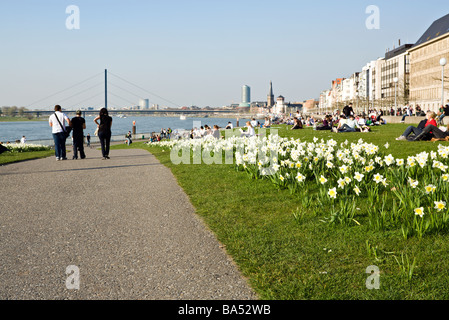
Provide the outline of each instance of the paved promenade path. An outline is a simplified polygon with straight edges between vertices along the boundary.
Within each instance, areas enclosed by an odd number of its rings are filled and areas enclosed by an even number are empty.
[[[0,299],[128,299],[175,300],[257,299],[231,260],[225,253],[215,237],[195,214],[193,207],[169,170],[158,162],[156,158],[146,151],[137,149],[111,150],[111,160],[101,160],[101,152],[95,149],[87,149],[87,159],[79,160],[56,161],[54,157],[0,166]],[[72,271],[66,275],[66,268],[73,265],[79,269],[80,290],[69,290],[66,286],[67,278],[72,279],[75,275]]]

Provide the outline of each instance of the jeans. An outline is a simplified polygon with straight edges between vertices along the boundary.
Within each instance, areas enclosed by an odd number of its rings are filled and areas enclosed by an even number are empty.
[[[61,133],[54,133],[53,136],[55,147],[55,157],[61,159],[66,158],[66,137],[64,132],[59,132]]]
[[[85,156],[84,147],[84,139],[82,135],[80,136],[74,136],[73,139],[73,158],[76,159],[78,158],[78,151],[80,152],[80,156],[82,160],[83,159],[87,156]]]
[[[103,157],[105,157],[109,156],[110,143],[111,137],[111,132],[105,132],[99,131],[98,136],[101,144],[101,148]]]
[[[446,138],[449,134],[449,132],[445,132],[441,130],[433,125],[428,125],[422,131],[421,136],[417,137],[419,136],[415,137],[418,138],[415,140],[421,140],[426,138],[426,135],[431,134],[431,136],[436,138],[438,139],[442,139]]]
[[[405,132],[401,135],[407,137],[412,133],[416,136],[420,134],[423,130],[419,128],[412,126],[410,126],[404,131]]]
[[[339,130],[338,128],[338,132],[356,132],[356,129],[354,128],[349,127],[347,124],[344,124]]]

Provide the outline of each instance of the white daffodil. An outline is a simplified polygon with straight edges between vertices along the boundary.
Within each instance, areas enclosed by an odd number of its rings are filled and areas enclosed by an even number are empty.
[[[296,179],[298,182],[302,182],[305,181],[305,176],[298,172],[297,177],[296,175]]]
[[[373,180],[374,181],[377,183],[378,183],[382,182],[383,176],[378,173],[374,175]]]
[[[331,198],[336,199],[337,195],[337,193],[336,188],[331,188],[333,189],[329,189],[328,194],[330,197]]]
[[[435,206],[434,208],[439,212],[446,208],[446,202],[442,201],[434,201]]]
[[[337,182],[339,188],[343,189],[345,187],[346,183],[344,179],[340,178]]]
[[[348,172],[348,167],[346,165],[342,165],[339,169],[342,174],[344,174]]]
[[[436,189],[436,186],[432,185],[427,185],[426,187],[425,185],[425,190],[426,194],[434,193]]]
[[[419,182],[411,178],[409,178],[409,181],[408,181],[410,185],[412,188],[416,188],[418,186]]]
[[[358,172],[355,172],[354,179],[358,181],[359,182],[361,182],[363,180],[364,176],[364,175]]]
[[[328,180],[322,175],[321,175],[319,179],[320,183],[324,185]]]
[[[416,215],[418,215],[422,218],[424,214],[424,209],[425,208],[422,207],[414,209],[415,216]]]

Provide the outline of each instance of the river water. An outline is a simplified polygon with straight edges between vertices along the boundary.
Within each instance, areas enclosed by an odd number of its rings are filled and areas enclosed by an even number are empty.
[[[236,118],[197,118],[193,117],[182,120],[178,117],[163,117],[141,116],[132,116],[125,118],[113,117],[112,135],[118,140],[122,139],[127,132],[133,130],[133,121],[136,121],[136,136],[140,138],[143,134],[146,138],[152,132],[160,132],[162,128],[170,128],[173,130],[180,129],[189,130],[195,127],[203,126],[206,124],[210,126],[217,125],[224,128],[230,120],[235,127],[236,125]],[[24,122],[0,122],[0,142],[14,142],[24,135],[29,143],[36,143],[48,145],[53,145],[51,130],[47,121],[26,121]],[[94,116],[86,116],[86,129],[84,132],[86,136],[88,132],[92,136],[93,142],[96,140],[93,134],[97,126],[93,121]],[[240,126],[244,126],[247,119],[239,119]]]

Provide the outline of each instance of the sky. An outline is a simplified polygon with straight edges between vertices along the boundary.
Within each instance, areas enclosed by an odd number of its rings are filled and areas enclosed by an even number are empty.
[[[351,76],[369,62],[385,55],[386,50],[405,43],[415,43],[433,21],[449,13],[449,2],[437,0],[419,1],[392,0],[312,1],[289,0],[82,0],[0,0],[0,106],[24,106],[30,109],[50,109],[57,103],[68,109],[104,105],[104,70],[108,69],[108,107],[122,107],[140,103],[139,99],[149,99],[150,104],[172,107],[195,105],[217,107],[240,102],[242,85],[251,86],[251,101],[266,101],[271,80],[275,96],[281,95],[291,102],[317,98],[322,90],[329,89],[333,79]],[[367,28],[366,21],[373,21],[372,11],[366,11],[371,4],[379,9],[377,29]],[[79,9],[79,15],[66,9],[72,4]],[[75,22],[79,20],[79,28],[67,28]]]

